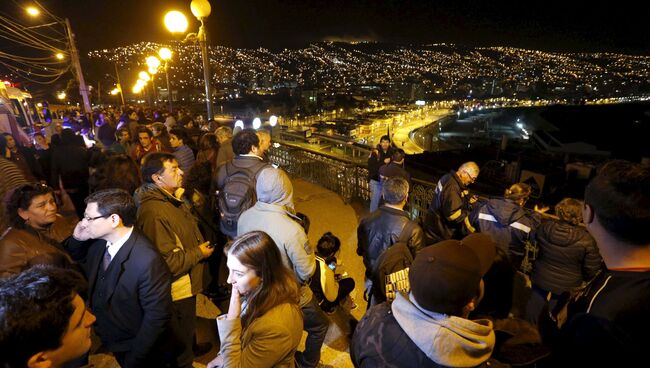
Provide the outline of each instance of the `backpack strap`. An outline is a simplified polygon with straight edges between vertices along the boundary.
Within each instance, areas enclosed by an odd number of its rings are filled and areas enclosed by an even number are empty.
[[[408,241],[410,236],[412,232],[415,227],[415,222],[408,220],[407,222],[402,229],[402,230],[398,239],[398,242],[402,242],[408,245]]]

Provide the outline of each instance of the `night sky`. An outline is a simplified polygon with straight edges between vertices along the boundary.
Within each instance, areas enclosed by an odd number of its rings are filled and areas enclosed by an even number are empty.
[[[650,30],[647,13],[633,6],[631,1],[519,1],[515,2],[493,1],[335,0],[212,0],[212,13],[207,22],[211,44],[251,48],[262,46],[273,49],[304,46],[310,42],[326,40],[375,41],[402,43],[431,43],[450,42],[472,46],[512,46],[553,51],[610,51],[650,55]],[[190,12],[190,1],[166,0],[41,0],[42,4],[60,17],[70,17],[81,51],[118,46],[146,40],[163,42],[173,38],[164,27],[162,19],[166,11],[174,9],[183,11],[190,21],[190,30],[198,31],[198,23]],[[25,24],[35,22],[16,10],[18,4],[28,4],[21,0],[0,0],[0,12],[11,16]],[[0,48],[5,40],[0,39]]]

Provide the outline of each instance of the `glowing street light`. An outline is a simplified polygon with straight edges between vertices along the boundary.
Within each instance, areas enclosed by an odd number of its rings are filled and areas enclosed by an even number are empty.
[[[252,123],[253,124],[253,128],[257,130],[258,129],[261,127],[261,119],[259,117],[255,117]]]
[[[164,61],[171,59],[172,55],[172,51],[168,48],[167,48],[164,47],[159,50],[159,57]]]
[[[55,55],[58,60],[63,60],[64,58],[64,54],[62,53],[58,53]]]
[[[188,25],[187,19],[183,13],[174,10],[167,13],[164,18],[164,23],[167,29],[172,33],[182,33],[186,32]]]
[[[190,5],[192,13],[199,21],[201,25],[198,33],[191,33],[186,36],[185,41],[196,41],[200,44],[201,49],[204,77],[206,102],[207,108],[207,117],[210,121],[213,117],[212,98],[210,88],[210,79],[209,62],[207,44],[207,31],[204,22],[211,12],[211,6],[209,0],[192,0]],[[165,16],[165,24],[169,31],[173,33],[182,33],[186,31],[187,27],[187,20],[183,14],[177,11],[170,11]]]
[[[147,82],[151,79],[150,75],[146,72],[144,71],[140,71],[138,75],[139,79],[145,82]]]
[[[37,8],[33,6],[30,6],[26,8],[26,12],[31,16],[35,17],[39,15],[40,14],[40,10]]]
[[[147,66],[151,69],[157,69],[160,65],[160,60],[155,56],[150,56],[146,58],[146,62]]]
[[[238,127],[243,130],[244,128],[244,122],[241,120],[237,120],[234,125],[234,128],[238,128]]]
[[[158,53],[161,59],[165,62],[164,65],[166,79],[168,98],[169,111],[171,114],[173,109],[172,102],[172,95],[169,78],[169,72],[168,74],[169,66],[169,60],[171,60],[172,55],[172,51],[168,48],[161,48]]]
[[[62,91],[57,94],[57,98],[60,100],[65,100],[66,96],[66,93]]]
[[[270,115],[269,122],[270,126],[273,127],[277,125],[278,120],[277,116],[273,115],[271,117]]]

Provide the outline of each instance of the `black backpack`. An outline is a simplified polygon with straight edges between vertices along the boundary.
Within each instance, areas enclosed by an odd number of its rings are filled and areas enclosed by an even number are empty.
[[[241,214],[246,210],[253,206],[257,200],[256,193],[256,184],[257,178],[263,169],[271,166],[261,161],[259,165],[255,165],[250,168],[242,168],[236,167],[232,161],[225,163],[226,177],[223,187],[217,192],[218,206],[220,217],[220,229],[222,233],[232,238],[237,237],[237,222]]]
[[[415,226],[414,222],[408,221],[402,230],[396,243],[387,248],[377,259],[373,273],[373,296],[378,304],[387,300],[392,301],[398,291],[403,291],[408,288],[408,270],[414,259],[412,254],[408,246],[408,240]],[[387,290],[387,280],[390,280],[388,286],[389,290]]]

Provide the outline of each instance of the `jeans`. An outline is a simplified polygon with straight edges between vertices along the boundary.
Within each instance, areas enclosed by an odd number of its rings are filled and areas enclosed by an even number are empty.
[[[329,325],[329,320],[313,297],[309,303],[302,307],[304,322],[304,329],[308,334],[305,344],[305,349],[302,353],[298,352],[295,356],[299,367],[307,367],[311,368],[319,365],[321,349],[325,339]]]
[[[371,193],[370,204],[370,206],[369,211],[372,212],[378,209],[381,199],[381,197],[382,185],[380,181],[374,180],[371,179],[369,185]]]

